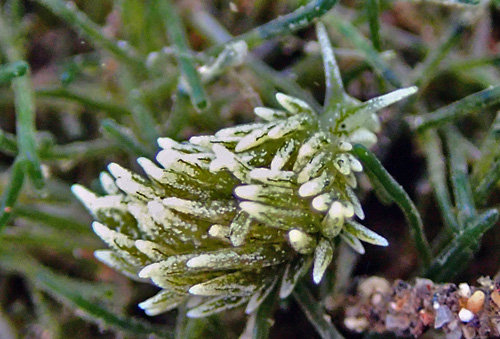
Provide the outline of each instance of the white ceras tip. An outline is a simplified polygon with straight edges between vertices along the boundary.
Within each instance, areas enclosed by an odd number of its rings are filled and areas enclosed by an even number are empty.
[[[88,207],[97,199],[97,195],[83,186],[78,184],[75,184],[71,186],[71,190],[74,195],[84,204]]]
[[[343,217],[344,213],[343,212],[343,204],[338,201],[334,201],[336,202],[333,202],[329,210],[328,211],[328,215],[332,218],[338,218]]]
[[[345,218],[350,218],[354,216],[354,207],[350,202],[344,201],[342,203],[343,214]]]
[[[238,197],[242,199],[246,199],[251,200],[257,197],[259,193],[261,190],[261,186],[257,185],[241,185],[243,186],[239,186],[234,189],[234,194]]]
[[[144,157],[141,157],[137,159],[137,163],[142,167],[146,174],[150,176],[155,179],[159,179],[161,178],[163,174],[163,170],[157,166],[150,160]]]
[[[147,266],[145,266],[142,270],[138,272],[138,276],[141,278],[151,278],[154,273],[160,266],[160,264],[158,263],[154,263]]]
[[[316,197],[312,200],[312,207],[316,210],[320,212],[326,212],[330,206],[329,205],[329,201],[328,197],[324,194]]]
[[[108,170],[111,174],[111,175],[117,179],[122,178],[126,178],[131,177],[131,173],[127,170],[121,166],[115,163],[110,163],[108,166]]]
[[[106,226],[99,222],[95,221],[92,224],[92,228],[95,234],[104,239],[108,238],[110,236],[111,230]]]

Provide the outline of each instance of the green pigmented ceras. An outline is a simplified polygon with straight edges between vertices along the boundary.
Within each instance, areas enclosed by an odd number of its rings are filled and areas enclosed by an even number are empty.
[[[275,97],[283,109],[257,107],[254,113],[263,121],[222,129],[213,135],[192,137],[189,141],[180,143],[167,138],[157,140],[161,149],[156,158],[157,164],[145,158],[137,159],[149,179],[144,178],[116,164],[110,164],[100,179],[107,196],[98,196],[78,184],[72,190],[96,218],[92,227],[111,249],[96,251],[96,258],[134,279],[152,282],[162,288],[158,294],[138,305],[150,316],[169,310],[195,296],[198,303],[190,303],[189,317],[201,317],[246,303],[246,313],[253,313],[278,282],[280,295],[283,299],[291,293],[298,279],[312,266],[312,279],[319,284],[333,256],[335,238],[339,236],[358,252],[365,252],[361,241],[383,246],[388,245],[385,239],[354,220],[364,218],[362,207],[354,191],[356,187],[356,172],[362,172],[362,164],[349,152],[355,142],[370,146],[376,141],[376,133],[380,127],[375,111],[415,93],[416,87],[401,89],[362,103],[344,93],[339,73],[325,29],[318,23],[317,31],[325,65],[327,82],[327,98],[324,112],[320,115],[299,99],[279,93]]]

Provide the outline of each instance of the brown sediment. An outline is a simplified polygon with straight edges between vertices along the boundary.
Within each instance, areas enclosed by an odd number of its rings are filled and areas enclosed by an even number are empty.
[[[386,279],[376,277],[372,277],[359,282],[356,295],[348,297],[347,302],[348,306],[345,312],[344,326],[353,331],[360,332],[366,331],[379,333],[391,332],[399,336],[417,338],[430,329],[444,331],[447,339],[474,338],[496,338],[500,336],[500,280],[494,281],[488,278],[479,278],[477,286],[470,286],[464,282],[458,286],[452,283],[436,284],[428,279],[417,278],[413,285],[397,279],[391,286]]]

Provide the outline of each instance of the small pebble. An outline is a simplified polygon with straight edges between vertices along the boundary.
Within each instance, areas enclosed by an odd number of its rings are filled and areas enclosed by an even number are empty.
[[[474,317],[474,313],[473,313],[469,310],[465,308],[462,308],[459,313],[458,315],[460,320],[464,323],[467,323],[471,321]]]
[[[410,320],[407,316],[403,315],[398,315],[398,316],[390,314],[386,316],[385,323],[387,330],[391,331],[392,330],[404,330],[408,328],[410,324]]]
[[[491,298],[498,308],[499,306],[500,308],[500,293],[496,290],[491,293]]]
[[[383,301],[383,298],[381,294],[377,293],[372,296],[371,301],[372,305],[377,305]]]
[[[422,322],[424,326],[428,326],[430,324],[434,321],[434,315],[424,309],[423,309],[419,311],[419,317]]]
[[[375,293],[386,294],[390,292],[391,288],[389,283],[386,279],[379,277],[371,277],[361,282],[358,288],[359,293],[365,298],[370,296]]]
[[[417,278],[415,282],[415,289],[418,297],[424,298],[429,294],[434,285],[434,284],[431,279]]]
[[[436,314],[434,326],[437,329],[442,327],[453,319],[453,314],[449,308],[448,306],[444,305],[439,306],[439,304],[437,309],[436,310]]]
[[[459,324],[458,320],[456,319],[454,320],[447,325],[449,326],[447,326],[449,330],[453,330],[457,328],[458,328]]]
[[[478,291],[474,292],[467,302],[467,309],[472,312],[474,313],[478,313],[483,307],[485,299],[485,295],[482,291],[478,290]]]
[[[458,287],[459,289],[458,293],[460,297],[467,298],[469,298],[471,295],[471,290],[469,284],[465,283],[460,283]]]
[[[498,333],[499,332],[500,334],[500,322],[494,322],[496,321],[493,322],[495,327],[496,327]]]
[[[473,327],[469,327],[465,326],[462,329],[463,333],[463,337],[466,339],[472,339],[476,337],[476,331]]]
[[[462,332],[460,328],[457,328],[447,333],[446,334],[446,339],[461,339],[462,337]]]
[[[495,284],[489,276],[483,276],[479,278],[478,277],[477,281],[479,284],[485,288],[490,289]]]
[[[367,319],[363,317],[347,317],[344,321],[344,325],[349,329],[358,332],[363,332],[369,325],[369,323]]]

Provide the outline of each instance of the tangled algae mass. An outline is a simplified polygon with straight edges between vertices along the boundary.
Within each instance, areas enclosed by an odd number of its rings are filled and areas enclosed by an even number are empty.
[[[297,281],[312,268],[312,279],[319,284],[332,258],[338,236],[359,253],[365,252],[361,241],[386,247],[388,241],[354,219],[364,219],[363,209],[355,193],[357,172],[363,172],[362,164],[350,152],[353,144],[359,143],[368,147],[375,143],[380,124],[375,112],[416,92],[416,87],[401,89],[363,103],[347,95],[344,91],[330,43],[323,26],[318,24],[317,32],[324,59],[327,82],[327,101],[323,112],[315,112],[305,101],[280,93],[275,96],[282,109],[257,107],[254,112],[262,121],[223,129],[213,135],[192,137],[186,142],[178,142],[168,138],[158,139],[160,149],[155,162],[145,158],[137,159],[148,179],[113,163],[101,175],[100,180],[106,195],[98,196],[81,185],[73,185],[73,191],[96,219],[92,228],[111,249],[95,251],[96,258],[136,280],[151,281],[162,289],[159,293],[138,305],[149,315],[157,315],[188,301],[189,317],[202,317],[247,303],[246,312],[251,314],[274,288],[278,288],[280,297],[285,298],[291,293]]]

